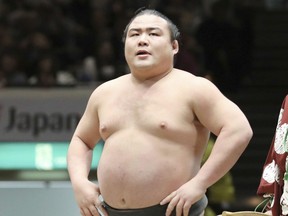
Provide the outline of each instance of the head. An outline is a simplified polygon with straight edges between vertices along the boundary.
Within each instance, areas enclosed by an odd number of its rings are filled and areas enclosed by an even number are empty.
[[[171,42],[175,40],[179,41],[180,39],[180,33],[178,27],[166,16],[158,11],[150,9],[143,9],[145,10],[140,9],[136,11],[135,15],[131,18],[124,31],[122,39],[122,40],[124,44],[127,36],[127,33],[130,25],[136,17],[143,15],[152,15],[160,17],[165,20],[167,21],[168,27],[170,32]]]
[[[145,9],[136,14],[130,21],[126,27],[124,32],[123,39],[125,46],[125,57],[132,73],[143,76],[142,78],[147,78],[165,73],[172,70],[174,63],[174,57],[178,52],[179,47],[178,40],[180,35],[177,27],[165,16],[156,10]]]

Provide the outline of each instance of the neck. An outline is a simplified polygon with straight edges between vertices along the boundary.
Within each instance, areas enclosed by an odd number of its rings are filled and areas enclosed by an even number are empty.
[[[168,70],[160,73],[150,74],[145,73],[145,71],[140,73],[135,72],[131,71],[131,75],[133,80],[140,83],[147,82],[151,82],[153,83],[158,81],[165,77],[173,71],[173,68],[172,68]]]

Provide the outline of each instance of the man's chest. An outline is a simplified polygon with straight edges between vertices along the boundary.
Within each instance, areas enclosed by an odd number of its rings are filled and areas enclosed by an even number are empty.
[[[111,134],[112,133],[119,130],[129,128],[137,128],[143,130],[158,132],[179,131],[183,130],[183,127],[188,126],[193,123],[194,115],[190,105],[178,95],[174,94],[164,94],[136,95],[132,93],[130,95],[126,95],[115,97],[109,97],[101,106],[98,113],[99,116],[100,128],[106,128],[107,133]]]

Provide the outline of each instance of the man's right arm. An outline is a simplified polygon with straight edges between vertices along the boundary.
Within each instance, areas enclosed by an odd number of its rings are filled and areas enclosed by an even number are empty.
[[[97,110],[97,106],[95,102],[95,93],[93,93],[89,100],[85,111],[74,133],[69,146],[67,157],[67,162],[68,170],[77,203],[80,209],[81,214],[87,216],[94,215],[98,215],[97,210],[95,206],[99,205],[97,198],[100,193],[98,186],[90,181],[89,182],[88,176],[90,171],[92,159],[93,150],[96,144],[100,140],[99,128],[99,124]]]

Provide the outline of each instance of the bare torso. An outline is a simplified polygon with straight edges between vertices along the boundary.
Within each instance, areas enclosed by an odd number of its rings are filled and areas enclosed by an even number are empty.
[[[100,103],[98,112],[101,135],[105,141],[105,146],[98,166],[98,178],[100,190],[106,202],[114,208],[140,208],[157,204],[170,193],[192,178],[199,170],[203,153],[205,149],[209,133],[198,121],[193,112],[193,92],[189,92],[193,87],[185,86],[181,80],[188,78],[193,80],[193,75],[183,74],[177,70],[156,82],[134,83],[130,74],[114,81],[117,87],[113,91],[107,91]]]

